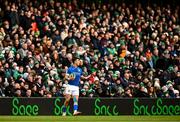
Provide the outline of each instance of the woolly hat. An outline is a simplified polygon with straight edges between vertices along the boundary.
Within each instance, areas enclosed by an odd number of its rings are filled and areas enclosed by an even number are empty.
[[[167,92],[168,90],[167,86],[163,86],[162,89],[163,92]]]

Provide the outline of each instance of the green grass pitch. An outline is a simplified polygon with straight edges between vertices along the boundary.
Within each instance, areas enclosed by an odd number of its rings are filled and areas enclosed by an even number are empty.
[[[180,122],[180,116],[64,116],[66,117],[58,116],[0,116],[0,122]]]

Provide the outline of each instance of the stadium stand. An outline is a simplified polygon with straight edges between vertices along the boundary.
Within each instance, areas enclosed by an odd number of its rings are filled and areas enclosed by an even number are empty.
[[[109,1],[105,0],[91,0],[91,2],[84,0],[74,0],[66,2],[55,0],[0,0],[0,91],[0,97],[54,97],[63,96],[63,91],[67,82],[64,78],[67,68],[71,65],[73,56],[77,56],[82,60],[83,77],[80,82],[80,97],[148,97],[155,98],[159,97],[172,98],[179,98],[180,84],[180,30],[179,7],[176,0],[167,1],[169,0],[150,0],[146,1],[136,0],[119,1],[113,0]]]

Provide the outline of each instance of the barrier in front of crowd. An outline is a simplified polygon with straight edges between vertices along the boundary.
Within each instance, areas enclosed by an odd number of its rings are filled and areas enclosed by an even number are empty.
[[[180,99],[173,99],[159,98],[155,99],[141,98],[134,98],[130,99],[122,98],[80,98],[79,101],[79,111],[81,111],[83,115],[105,115],[109,116],[116,115],[114,116],[123,115],[180,115]],[[64,100],[64,98],[0,98],[0,115],[15,115],[13,116],[20,115],[27,115],[31,116],[44,115],[53,115],[58,116],[62,115],[62,108]],[[73,111],[73,102],[71,101],[69,106],[67,108],[67,114],[71,116]]]

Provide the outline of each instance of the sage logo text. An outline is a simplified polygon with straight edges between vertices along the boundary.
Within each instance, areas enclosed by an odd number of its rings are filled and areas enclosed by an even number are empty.
[[[54,114],[57,115],[62,115],[62,113],[63,105],[60,104],[62,104],[60,99],[58,98],[56,98],[54,104]],[[71,115],[69,116],[73,115],[70,113],[70,106],[68,106],[66,110],[67,115]]]
[[[19,99],[18,98],[14,98],[12,102],[12,106],[13,106],[12,110],[12,114],[15,115],[30,115],[28,116],[33,115],[38,115],[39,107],[36,105],[28,105],[30,104],[26,105],[19,105]]]
[[[136,115],[180,115],[180,106],[178,105],[164,105],[162,99],[158,98],[160,99],[157,99],[155,104],[153,106],[143,105],[139,104],[139,99],[134,99],[134,103],[133,114]]]
[[[117,110],[117,106],[115,105],[112,107],[111,107],[108,105],[103,105],[105,104],[101,105],[101,103],[100,105],[101,101],[98,97],[95,101],[95,106],[94,111],[95,115],[111,115],[109,116],[114,115],[118,115],[119,113]]]

